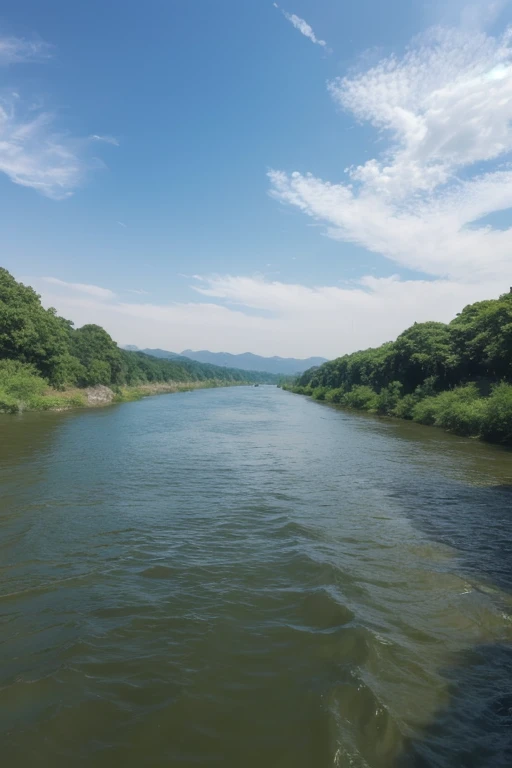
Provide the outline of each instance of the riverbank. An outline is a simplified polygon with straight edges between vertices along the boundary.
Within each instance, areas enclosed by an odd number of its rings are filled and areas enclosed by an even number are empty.
[[[150,383],[133,386],[110,387],[102,385],[84,388],[72,388],[61,391],[50,387],[41,392],[19,392],[15,395],[0,394],[0,413],[19,413],[25,411],[63,411],[81,408],[103,407],[111,404],[134,401],[153,395],[160,394],[183,392],[198,389],[243,385],[243,382],[229,383],[224,381],[208,380],[203,381]]]
[[[283,389],[296,394],[309,396],[318,401],[328,403],[349,410],[354,410],[411,421],[424,425],[438,427],[456,435],[475,438],[491,443],[512,446],[512,385],[503,382],[494,386],[487,396],[482,396],[476,384],[470,384],[435,394],[422,392],[420,387],[415,393],[400,397],[400,385],[385,387],[379,393],[365,385],[355,386],[347,392],[343,388],[315,387],[295,385],[283,385]]]

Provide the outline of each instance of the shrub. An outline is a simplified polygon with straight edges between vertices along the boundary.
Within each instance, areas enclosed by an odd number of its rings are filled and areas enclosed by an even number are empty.
[[[35,395],[27,401],[27,406],[32,410],[50,410],[67,406],[67,400],[57,395]]]
[[[485,417],[486,400],[480,397],[478,389],[474,383],[452,390],[443,392],[434,397],[428,397],[416,404],[413,409],[413,416],[414,420],[424,424],[429,424],[441,427],[459,434],[477,436],[481,434]]]
[[[454,400],[449,404],[441,408],[436,419],[435,425],[463,435],[473,436],[477,436],[481,434],[485,412],[485,399],[478,399],[473,401]]]
[[[341,388],[331,389],[326,392],[325,399],[327,402],[334,403],[339,403],[343,402],[343,398],[345,393],[345,389]]]
[[[472,384],[442,393],[436,399],[437,412],[435,425],[465,435],[479,435],[481,431],[485,407],[485,401],[480,397],[476,385]]]
[[[399,401],[402,388],[402,383],[395,381],[390,383],[387,387],[382,388],[377,397],[377,412],[384,414],[391,414]]]
[[[311,395],[314,399],[319,401],[323,401],[326,399],[326,395],[328,390],[326,387],[317,387],[312,390]]]
[[[502,383],[495,386],[491,394],[485,401],[485,411],[482,428],[482,433],[483,437],[489,440],[510,444],[512,444],[512,385],[506,383]]]
[[[415,422],[427,425],[433,425],[435,422],[437,414],[436,397],[431,396],[417,402],[412,411],[412,417]]]
[[[346,405],[350,407],[362,410],[376,410],[378,405],[378,395],[372,388],[366,385],[354,386],[352,390],[344,395],[342,402]]]
[[[43,378],[39,376],[34,366],[13,360],[0,360],[0,389],[15,400],[23,402],[28,402],[30,398],[41,394],[47,389],[48,384]]]
[[[409,394],[398,400],[391,412],[392,415],[403,419],[412,420],[414,408],[418,401],[418,396],[411,394]]]
[[[16,399],[11,396],[4,391],[0,389],[0,412],[7,413],[17,413],[19,410],[19,405]]]
[[[80,407],[85,407],[86,403],[85,397],[79,393],[75,393],[65,399],[70,406],[75,408]]]

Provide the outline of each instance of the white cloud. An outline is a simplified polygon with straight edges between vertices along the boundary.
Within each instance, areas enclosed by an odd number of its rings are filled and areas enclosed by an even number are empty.
[[[317,38],[311,26],[306,21],[295,14],[292,14],[282,10],[283,16],[298,30],[306,37],[314,43],[322,47],[326,47],[326,43],[324,40]],[[275,2],[273,7],[280,8]]]
[[[42,41],[32,40],[32,41],[21,38],[13,37],[0,37],[0,66],[3,66],[20,63],[26,63],[43,60],[49,58],[52,54],[52,46]]]
[[[76,292],[90,295],[103,300],[109,300],[115,298],[116,294],[112,291],[108,289],[94,285],[79,283],[72,283],[64,281],[54,277],[43,277],[39,279],[45,283],[65,289],[68,291]]]
[[[424,10],[428,8],[433,23],[440,23],[446,25],[459,25],[468,30],[481,30],[490,27],[498,18],[504,9],[509,4],[511,0],[451,0],[447,2],[443,0],[435,0]]]
[[[68,198],[81,185],[88,171],[102,165],[98,159],[88,159],[88,150],[92,142],[100,141],[118,145],[117,139],[109,136],[94,135],[86,139],[73,137],[57,128],[56,115],[45,110],[39,98],[23,99],[18,91],[5,87],[0,93],[0,172],[6,175],[13,183],[33,189],[50,198],[57,200]],[[44,42],[32,42],[16,38],[0,38],[0,64],[14,64],[31,61],[40,61],[49,57],[52,48]]]
[[[84,291],[82,284],[69,284],[55,278],[23,280],[38,289],[45,306],[55,306],[62,315],[73,320],[77,326],[91,322],[101,324],[121,344],[135,344],[140,347],[157,347],[178,351],[185,348],[208,348],[214,351],[244,352],[249,350],[259,354],[304,357],[317,354],[332,357],[392,339],[414,321],[435,320],[449,321],[466,303],[498,295],[503,287],[497,282],[473,283],[444,280],[430,281],[367,277],[344,286],[326,286],[310,287],[266,279],[260,276],[228,276],[197,278],[193,286],[202,298],[196,302],[155,303],[141,300],[137,303],[122,301],[116,296],[95,295],[92,291]],[[96,291],[109,291],[93,286],[85,286]]]
[[[380,156],[347,170],[349,182],[331,183],[308,174],[271,171],[272,195],[326,224],[331,237],[356,243],[407,267],[454,280],[476,281],[501,279],[508,284],[512,254],[512,229],[501,230],[477,223],[485,216],[512,207],[512,172],[507,162],[512,148],[512,68],[511,33],[508,29],[499,39],[479,33],[437,28],[415,42],[402,58],[389,57],[367,71],[336,80],[328,87],[336,103],[362,121],[369,121],[387,140],[387,149]]]
[[[50,113],[41,111],[36,114],[28,110],[23,113],[18,101],[8,97],[0,98],[0,172],[5,174],[16,184],[34,189],[46,196],[57,200],[69,197],[81,183],[90,164],[84,158],[86,142],[68,136],[57,132],[54,127],[55,117]]]

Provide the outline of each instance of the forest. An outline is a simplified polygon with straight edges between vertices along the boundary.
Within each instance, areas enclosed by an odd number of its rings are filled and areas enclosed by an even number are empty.
[[[449,323],[433,322],[416,323],[401,334],[395,341],[344,356],[307,371],[284,389],[343,406],[416,421],[423,424],[439,426],[455,433],[505,444],[512,444],[512,291],[497,299],[478,302],[467,306]]]
[[[54,308],[46,309],[42,306],[39,295],[30,287],[19,282],[6,270],[0,267],[0,411],[16,412],[24,408],[43,409],[84,405],[84,399],[80,389],[101,384],[110,387],[120,396],[126,389],[167,382],[208,386],[249,383],[276,383],[279,378],[271,374],[244,371],[201,363],[181,358],[177,360],[159,359],[142,353],[120,349],[107,332],[99,325],[89,324],[74,329],[73,323],[59,316]]]

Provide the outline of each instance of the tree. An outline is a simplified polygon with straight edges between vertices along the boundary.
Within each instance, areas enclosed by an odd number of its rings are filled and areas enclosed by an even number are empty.
[[[449,328],[459,359],[461,374],[464,378],[484,377],[494,380],[506,379],[512,381],[512,293],[502,295],[499,299],[480,302],[467,306],[450,324]]]
[[[31,288],[17,282],[7,270],[0,268],[0,359],[16,359],[22,362],[34,364],[42,375],[52,380],[55,373],[59,358],[67,353],[69,346],[69,329],[53,308],[47,310],[42,307],[39,295]]]
[[[88,324],[74,331],[71,338],[72,342],[71,347],[73,354],[87,371],[86,378],[88,383],[99,378],[95,383],[111,384],[121,384],[124,380],[123,362],[121,352],[116,344],[105,330],[96,324]],[[104,364],[98,367],[98,363]]]

